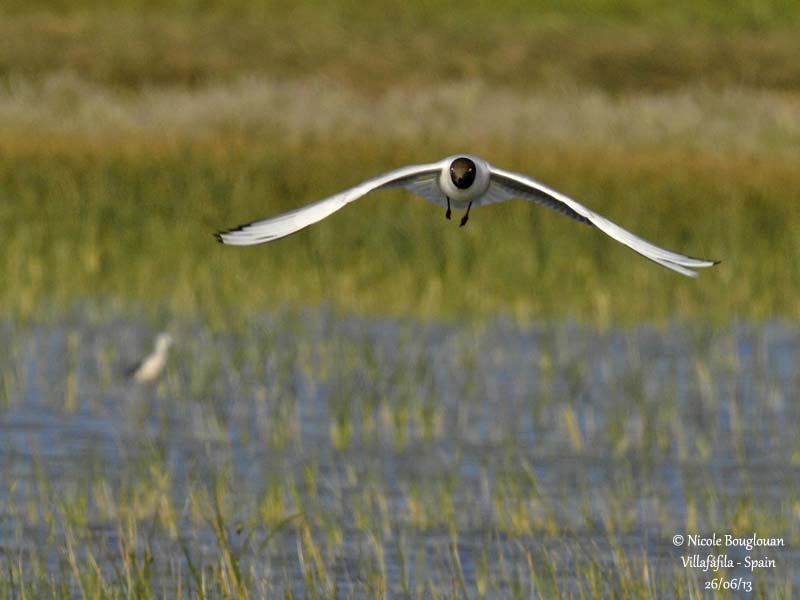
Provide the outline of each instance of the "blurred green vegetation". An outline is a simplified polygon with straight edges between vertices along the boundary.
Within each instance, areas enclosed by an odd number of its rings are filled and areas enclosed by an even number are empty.
[[[752,464],[791,474],[800,452],[791,442],[790,384],[765,367],[782,346],[759,327],[739,338],[735,322],[800,317],[800,190],[799,2],[656,2],[630,0],[474,2],[295,2],[99,0],[5,1],[0,9],[0,315],[69,328],[63,384],[46,378],[58,371],[39,350],[56,342],[29,339],[12,325],[1,355],[0,408],[15,410],[33,395],[42,414],[131,427],[134,443],[154,450],[116,464],[102,435],[74,447],[96,453],[66,477],[62,460],[23,456],[37,474],[29,487],[10,469],[2,507],[10,516],[0,596],[155,597],[157,580],[203,597],[280,595],[293,558],[263,563],[265,544],[296,546],[309,597],[337,596],[336,569],[344,564],[371,597],[387,595],[387,567],[398,568],[406,595],[452,597],[455,581],[468,596],[457,537],[479,550],[472,578],[480,596],[492,595],[610,597],[699,597],[699,584],[671,559],[662,570],[632,543],[651,509],[660,532],[718,530],[795,537],[797,504],[763,502],[763,479],[747,474]],[[213,232],[309,203],[399,165],[431,161],[459,151],[471,151],[504,168],[531,174],[660,246],[724,262],[693,280],[659,267],[595,230],[522,200],[475,210],[466,228],[445,219],[442,208],[402,191],[378,192],[291,238],[246,249],[216,244]],[[336,324],[344,312],[475,321],[507,314],[524,321],[575,319],[598,326],[688,319],[704,323],[677,331],[654,372],[640,358],[649,351],[637,329],[623,338],[629,370],[596,358],[615,336],[583,351],[569,324],[547,324],[534,365],[538,390],[508,368],[506,351],[527,362],[533,356],[479,340],[480,322],[459,332],[442,378],[465,389],[440,394],[434,375],[439,357],[412,328],[391,361],[380,356],[370,336],[349,340],[326,329],[322,341],[303,334],[305,307],[333,307]],[[150,406],[116,394],[113,366],[128,343],[117,322],[142,313],[182,330],[172,370]],[[756,575],[755,597],[791,597],[792,583],[780,569]],[[437,463],[396,473],[386,455],[417,446]],[[188,475],[167,448],[184,441],[208,449]],[[462,424],[497,430],[502,456],[493,457]],[[252,557],[278,576],[259,582],[246,553],[252,531],[262,546]],[[239,452],[265,468],[266,484],[229,462]],[[321,438],[302,438],[300,422],[311,410],[324,426]],[[491,474],[492,489],[459,479],[459,465]],[[494,548],[472,534],[487,518],[487,507]],[[535,477],[536,459],[553,468],[553,484]],[[589,475],[603,460],[619,467],[609,478]],[[607,402],[588,402],[582,391],[598,383]],[[503,381],[487,389],[480,368],[503,373]],[[319,390],[328,410],[299,405],[314,393]],[[342,547],[364,541],[353,563],[343,559]],[[407,556],[421,583],[406,590]],[[536,436],[523,436],[524,411],[531,411]],[[108,553],[99,540],[103,527],[120,551]],[[658,537],[645,525],[644,543],[658,554]],[[54,485],[48,464],[69,481],[66,490]],[[672,381],[682,370],[695,371],[687,387]],[[169,542],[159,556],[152,531]],[[317,486],[338,498],[327,503]]]
[[[346,311],[473,319],[506,312],[522,319],[570,317],[598,323],[697,318],[726,322],[738,318],[800,318],[798,250],[796,91],[800,82],[795,33],[800,9],[795,3],[683,3],[664,5],[643,2],[410,4],[185,2],[163,6],[149,2],[87,2],[5,3],[0,21],[0,223],[6,233],[0,264],[0,309],[24,316],[92,296],[210,316],[221,326],[233,310],[260,310],[289,303],[329,304]],[[226,248],[213,243],[212,232],[316,200],[398,165],[428,161],[468,150],[504,167],[532,174],[660,246],[725,261],[693,282],[660,268],[593,230],[523,201],[480,209],[463,230],[446,221],[437,207],[399,191],[376,194],[290,239],[254,248]],[[535,124],[550,112],[565,126],[542,135]],[[282,96],[261,93],[287,83]]]
[[[479,209],[463,230],[446,220],[439,207],[400,191],[374,193],[318,225],[279,242],[250,248],[225,247],[213,242],[212,231],[291,208],[353,184],[392,165],[420,160],[419,150],[406,146],[312,144],[297,150],[231,139],[192,145],[59,146],[51,140],[14,151],[0,160],[0,194],[15,201],[1,204],[0,223],[5,233],[0,301],[5,309],[32,316],[45,303],[68,304],[87,295],[100,295],[126,302],[166,304],[176,311],[208,316],[223,326],[232,310],[260,310],[290,303],[331,304],[345,311],[465,318],[508,312],[524,320],[568,316],[599,323],[668,319],[676,315],[717,320],[800,316],[800,266],[787,258],[800,252],[795,194],[800,178],[793,164],[755,165],[745,160],[733,162],[561,151],[537,157],[537,177],[578,197],[598,211],[658,243],[696,255],[724,259],[723,263],[692,281],[657,266],[591,228],[582,227],[557,213],[520,201]],[[528,159],[502,144],[480,150],[496,163],[523,170]],[[426,145],[424,161],[448,153],[447,146]]]
[[[179,2],[162,7],[154,2],[64,2],[58,11],[51,8],[58,5],[10,1],[0,13],[0,77],[33,76],[68,68],[91,80],[129,88],[178,82],[188,85],[255,74],[288,77],[323,76],[374,94],[392,87],[471,78],[526,91],[575,83],[613,91],[673,89],[691,84],[757,86],[796,91],[800,78],[796,41],[800,7],[796,2],[575,2],[561,3],[516,1],[508,3],[396,2],[367,4],[353,0],[333,2]]]

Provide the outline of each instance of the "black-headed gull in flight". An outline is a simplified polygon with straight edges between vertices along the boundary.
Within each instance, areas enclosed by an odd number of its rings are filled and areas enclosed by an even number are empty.
[[[567,196],[527,176],[496,168],[477,156],[461,154],[448,157],[435,163],[403,167],[368,180],[354,187],[309,205],[269,218],[247,224],[216,234],[219,241],[231,245],[252,245],[275,240],[287,236],[323,219],[370,192],[381,189],[402,187],[446,208],[446,218],[451,219],[451,207],[467,210],[460,222],[461,227],[467,223],[471,208],[517,198],[533,201],[544,205],[583,223],[596,227],[611,237],[657,263],[688,276],[696,277],[697,273],[691,269],[713,266],[719,262],[694,258],[659,247],[631,233]]]

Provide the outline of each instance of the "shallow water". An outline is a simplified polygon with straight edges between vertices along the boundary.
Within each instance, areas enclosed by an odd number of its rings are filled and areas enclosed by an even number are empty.
[[[70,577],[64,547],[76,535],[78,564],[94,556],[108,582],[120,579],[120,546],[129,514],[139,531],[133,551],[154,557],[148,579],[159,590],[192,592],[191,568],[211,573],[222,555],[220,535],[213,525],[214,510],[224,517],[227,541],[255,593],[285,593],[372,597],[379,588],[391,595],[517,593],[524,596],[624,591],[625,563],[638,575],[647,563],[656,596],[671,596],[688,579],[701,589],[710,574],[681,566],[680,557],[691,552],[672,544],[674,534],[756,535],[784,538],[786,547],[769,551],[777,566],[752,573],[737,565],[726,576],[755,582],[762,594],[800,592],[798,533],[800,326],[786,323],[737,324],[722,330],[694,324],[600,330],[570,322],[523,327],[502,319],[483,326],[345,317],[328,311],[269,314],[230,333],[175,319],[168,326],[177,341],[165,374],[158,386],[138,387],[122,377],[123,367],[149,350],[158,329],[142,316],[86,308],[47,324],[1,323],[0,460],[0,559],[25,559],[52,578]],[[736,561],[764,552],[728,551]],[[602,584],[586,583],[592,568],[601,574]],[[214,498],[203,513],[196,498]]]

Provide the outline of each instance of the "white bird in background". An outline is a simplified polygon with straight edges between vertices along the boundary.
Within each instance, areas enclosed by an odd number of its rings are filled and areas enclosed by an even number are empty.
[[[463,154],[448,157],[436,163],[407,166],[373,178],[349,189],[319,201],[283,214],[240,226],[234,229],[216,234],[219,241],[231,245],[251,245],[275,240],[287,236],[323,219],[373,190],[402,187],[446,208],[446,218],[451,219],[451,207],[467,210],[460,222],[461,227],[467,223],[471,208],[517,198],[521,198],[542,204],[583,223],[596,227],[614,239],[659,264],[688,276],[696,277],[697,273],[691,269],[713,266],[719,262],[694,258],[661,248],[631,233],[567,196],[527,176],[495,168],[479,157]]]
[[[163,370],[166,364],[168,351],[173,341],[171,336],[167,333],[161,333],[157,336],[153,352],[128,369],[127,374],[138,383],[143,384],[151,383],[157,379]]]

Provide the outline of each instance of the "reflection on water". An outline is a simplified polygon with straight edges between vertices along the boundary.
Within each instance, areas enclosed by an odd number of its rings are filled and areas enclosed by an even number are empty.
[[[570,322],[524,327],[502,319],[482,326],[344,317],[327,312],[274,314],[253,321],[240,331],[213,331],[201,323],[173,322],[174,351],[160,384],[140,387],[123,378],[124,367],[150,348],[157,328],[135,316],[85,310],[52,324],[2,323],[0,410],[0,557],[37,556],[51,573],[63,573],[67,523],[86,534],[85,544],[114,581],[125,504],[140,530],[137,545],[153,554],[153,579],[173,588],[176,575],[214,563],[222,552],[219,531],[192,499],[194,493],[222,499],[231,548],[246,567],[256,590],[307,592],[310,580],[340,593],[369,596],[367,578],[381,572],[388,591],[481,590],[485,581],[507,592],[532,565],[557,564],[560,590],[570,593],[587,561],[603,568],[619,564],[619,552],[658,571],[686,576],[671,540],[675,533],[745,532],[784,537],[789,548],[774,553],[778,567],[757,575],[799,588],[791,565],[797,564],[799,440],[800,328],[794,324],[735,325],[721,330],[693,324],[600,330]],[[323,549],[315,559],[309,536]],[[732,574],[754,577],[739,567]]]

